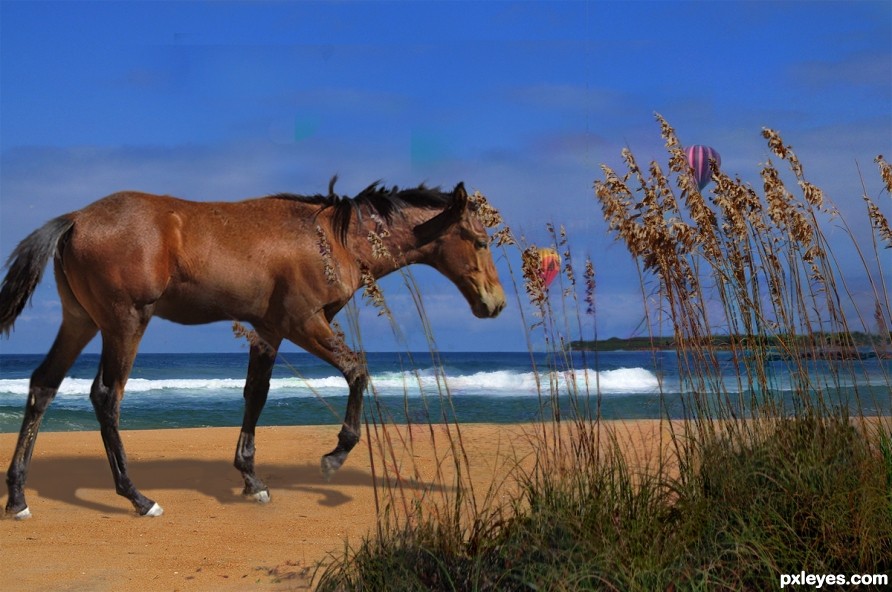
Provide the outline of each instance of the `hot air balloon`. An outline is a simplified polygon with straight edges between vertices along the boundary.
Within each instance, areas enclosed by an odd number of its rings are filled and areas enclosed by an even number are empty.
[[[695,145],[685,149],[688,162],[693,170],[693,174],[698,184],[701,191],[711,180],[710,159],[715,160],[718,166],[721,166],[721,158],[718,152],[714,149],[708,146],[700,145]]]
[[[540,263],[539,275],[543,282],[545,289],[547,289],[560,272],[561,264],[561,260],[559,255],[554,249],[548,248],[540,248],[538,252]]]

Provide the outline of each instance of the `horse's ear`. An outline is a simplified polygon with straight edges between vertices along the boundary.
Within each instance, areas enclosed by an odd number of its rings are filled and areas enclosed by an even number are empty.
[[[438,237],[450,227],[461,219],[468,205],[469,198],[462,181],[454,189],[450,203],[442,212],[426,222],[420,224],[414,228],[414,233],[419,242],[419,246],[430,242]]]
[[[466,190],[463,182],[459,182],[456,186],[453,191],[453,205],[457,202],[461,202],[462,209],[467,206],[468,198],[468,194]]]

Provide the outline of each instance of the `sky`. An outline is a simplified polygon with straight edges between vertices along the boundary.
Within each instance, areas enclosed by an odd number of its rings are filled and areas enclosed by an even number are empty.
[[[0,2],[0,7],[0,255],[4,260],[20,240],[47,220],[119,190],[133,189],[199,200],[235,200],[281,192],[325,193],[330,176],[339,174],[338,193],[354,195],[375,179],[406,187],[422,183],[450,188],[460,181],[486,195],[514,231],[538,246],[550,243],[545,222],[566,226],[576,262],[589,255],[596,266],[598,315],[585,320],[582,337],[630,336],[642,332],[641,291],[630,256],[608,233],[592,190],[602,163],[621,169],[620,151],[629,146],[640,162],[668,160],[654,115],[659,112],[674,126],[683,145],[709,144],[721,152],[723,170],[759,186],[759,169],[769,158],[761,128],[776,128],[802,159],[807,179],[822,187],[859,230],[864,193],[880,200],[888,217],[891,209],[872,159],[879,154],[892,155],[892,2],[801,2],[781,1],[397,2]],[[509,308],[496,320],[476,319],[454,285],[431,269],[413,268],[439,350],[523,351],[527,348],[522,310],[508,269],[519,269],[519,256],[497,254],[497,266],[508,293]],[[368,350],[425,349],[426,342],[410,296],[400,277],[389,277],[381,285],[408,344],[397,340],[389,324],[359,302],[363,346]],[[8,339],[0,339],[0,353],[44,353],[51,345],[62,313],[49,272]],[[237,352],[245,349],[226,323],[186,328],[154,318],[143,341],[142,352]],[[98,338],[85,351],[99,352]],[[855,276],[853,290],[865,288]]]

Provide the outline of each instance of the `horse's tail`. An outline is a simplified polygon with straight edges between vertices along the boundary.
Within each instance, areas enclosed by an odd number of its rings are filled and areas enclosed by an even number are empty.
[[[74,220],[69,216],[63,215],[48,222],[21,241],[11,254],[6,264],[8,271],[0,287],[0,334],[8,336],[16,320],[31,297],[35,289],[41,280],[46,265],[56,252],[61,238],[67,234],[74,227]]]

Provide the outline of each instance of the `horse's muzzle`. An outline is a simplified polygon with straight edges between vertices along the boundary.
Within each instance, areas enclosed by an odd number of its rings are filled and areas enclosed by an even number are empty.
[[[495,290],[487,290],[481,291],[479,297],[472,306],[472,311],[475,316],[479,318],[495,318],[506,307],[506,301],[504,292],[500,287]]]

